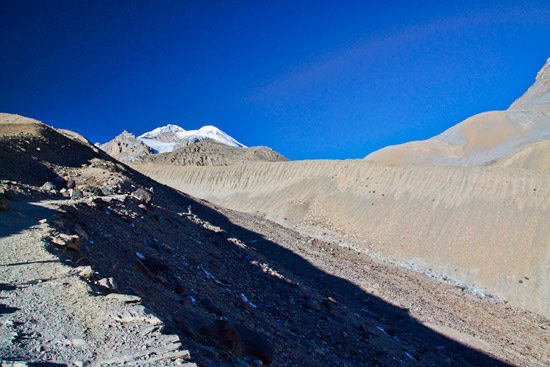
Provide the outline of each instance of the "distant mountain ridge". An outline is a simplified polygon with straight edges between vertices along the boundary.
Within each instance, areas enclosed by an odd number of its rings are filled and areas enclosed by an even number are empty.
[[[533,85],[505,111],[491,111],[478,114],[469,118],[438,135],[429,139],[421,141],[415,141],[383,148],[368,155],[365,159],[387,164],[402,165],[434,164],[439,165],[486,165],[497,164],[504,160],[514,161],[517,167],[522,168],[550,169],[548,165],[547,153],[540,148],[547,145],[538,145],[537,149],[530,148],[533,144],[550,139],[550,60],[549,58],[538,74]],[[521,152],[525,149],[529,149],[529,159],[510,159],[516,154],[527,155]]]
[[[156,128],[139,136],[139,139],[158,153],[162,153],[171,152],[183,146],[189,145],[203,140],[210,139],[214,140],[226,145],[236,147],[245,148],[246,146],[216,127],[211,125],[207,125],[195,130],[186,130],[177,125],[168,124],[168,125]]]
[[[137,137],[131,133],[124,131],[112,140],[104,144],[97,145],[103,150],[116,159],[129,164],[145,162],[149,163],[194,166],[212,165],[217,166],[263,162],[288,161],[288,159],[272,149],[264,146],[247,147],[215,126],[208,125],[196,130],[186,130],[179,126],[171,124],[156,128]]]

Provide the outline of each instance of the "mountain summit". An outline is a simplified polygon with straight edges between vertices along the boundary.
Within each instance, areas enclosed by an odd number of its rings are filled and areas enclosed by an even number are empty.
[[[148,163],[182,165],[229,165],[262,162],[288,161],[288,159],[270,148],[262,146],[247,147],[221,130],[214,126],[208,125],[196,130],[186,130],[176,125],[170,124],[152,130],[138,137],[125,131],[112,140],[104,144],[97,145],[103,150],[113,157],[125,163]]]
[[[165,126],[157,128],[140,136],[139,139],[158,153],[162,153],[171,152],[178,148],[208,139],[214,140],[229,146],[245,148],[246,146],[216,127],[211,125],[204,126],[197,130],[186,130],[177,125],[169,124]]]

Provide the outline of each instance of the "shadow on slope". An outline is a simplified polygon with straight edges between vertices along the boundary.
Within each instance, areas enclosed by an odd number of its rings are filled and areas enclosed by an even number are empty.
[[[415,366],[468,365],[505,365],[500,361],[443,336],[419,323],[408,315],[407,311],[392,305],[366,292],[347,280],[333,276],[317,268],[303,258],[279,245],[276,238],[270,239],[233,223],[215,209],[154,181],[116,162],[102,152],[94,152],[91,147],[70,140],[72,146],[52,144],[51,140],[61,141],[58,133],[53,130],[45,134],[47,147],[37,152],[52,151],[39,160],[29,157],[28,143],[10,170],[2,169],[2,176],[30,185],[42,185],[46,172],[54,178],[60,166],[81,167],[96,157],[112,163],[127,176],[126,187],[152,187],[154,195],[152,206],[140,206],[140,202],[130,197],[118,199],[111,197],[72,202],[49,214],[48,221],[58,232],[69,233],[84,232],[88,238],[79,251],[64,251],[52,245],[48,249],[66,263],[76,266],[90,264],[96,273],[91,283],[95,296],[105,294],[94,280],[111,276],[118,285],[118,292],[140,296],[143,304],[164,321],[169,332],[178,334],[199,365],[208,366],[230,365],[231,356],[227,347],[206,335],[204,327],[223,317],[236,327],[239,332],[245,355],[252,355],[278,366],[318,366],[409,365]],[[17,153],[14,145],[3,145],[3,160]],[[23,224],[7,234],[25,230]],[[54,153],[67,148],[67,161],[63,157],[66,153]]]
[[[141,296],[144,304],[162,318],[171,331],[179,334],[192,351],[192,355],[205,366],[219,365],[220,361],[211,358],[213,354],[204,344],[211,344],[201,333],[201,328],[222,315],[238,327],[245,347],[253,354],[255,338],[270,340],[275,350],[274,365],[285,366],[307,365],[356,366],[369,362],[373,365],[502,365],[499,361],[447,338],[425,327],[409,316],[407,312],[367,293],[350,282],[323,272],[299,256],[256,233],[233,224],[224,216],[212,209],[182,195],[170,193],[170,206],[156,204],[145,211],[133,200],[105,202],[98,199],[94,206],[80,205],[65,207],[60,219],[64,226],[58,230],[65,231],[77,224],[84,228],[92,240],[78,254],[64,253],[52,248],[61,258],[68,257],[78,261],[79,265],[90,264],[98,273],[97,278],[114,277],[120,292]],[[155,197],[165,194],[169,189],[159,190]],[[218,345],[218,355],[223,356],[224,348]],[[190,206],[192,214],[183,214]]]

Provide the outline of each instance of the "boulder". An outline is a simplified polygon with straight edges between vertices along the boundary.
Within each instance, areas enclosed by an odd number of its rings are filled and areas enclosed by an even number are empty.
[[[51,182],[45,182],[41,187],[42,190],[47,191],[51,191],[56,189],[56,185]]]
[[[223,316],[223,313],[219,307],[213,303],[213,301],[206,295],[203,296],[199,298],[199,303],[209,312],[215,314],[219,316]]]
[[[241,341],[245,351],[249,354],[258,358],[265,364],[271,364],[273,361],[275,355],[275,351],[273,346],[266,336],[260,333],[251,330],[241,325],[237,325],[236,328],[238,332],[241,337]]]
[[[98,281],[98,285],[108,290],[113,291],[117,289],[117,286],[115,280],[111,277],[107,278],[104,278]]]
[[[304,307],[311,310],[316,311],[321,311],[321,308],[318,302],[314,299],[309,298],[304,304]]]
[[[130,195],[138,200],[147,205],[151,204],[152,200],[152,194],[148,191],[142,188],[140,188],[136,190]]]
[[[14,200],[14,197],[10,190],[6,189],[8,188],[1,187],[0,190],[0,196],[4,196],[6,199],[10,200]]]
[[[238,357],[242,356],[242,345],[240,336],[233,324],[226,320],[216,320],[210,324],[200,328],[200,333],[216,344],[224,347],[234,355]]]
[[[76,251],[80,250],[82,239],[81,237],[77,235],[60,234],[52,238],[52,243],[58,246],[67,248],[68,249],[76,250]]]
[[[9,209],[9,205],[8,200],[4,195],[0,195],[0,211],[7,211]]]
[[[94,273],[91,266],[83,266],[79,271],[79,276],[81,277],[89,280],[93,278],[94,274]]]

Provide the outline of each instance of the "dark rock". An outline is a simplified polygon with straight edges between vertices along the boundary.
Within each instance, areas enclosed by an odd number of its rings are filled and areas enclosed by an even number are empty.
[[[14,200],[14,197],[12,193],[8,189],[4,188],[0,188],[0,196],[4,196],[6,199],[10,200]]]
[[[304,307],[315,311],[320,311],[321,309],[321,308],[318,302],[314,299],[309,299],[305,302]]]
[[[242,349],[241,338],[233,324],[226,320],[217,320],[210,324],[200,328],[200,333],[217,345],[225,347],[234,355],[238,357],[242,356]]]
[[[199,303],[209,312],[222,317],[223,313],[212,301],[209,297],[205,295],[205,296],[199,298]]]
[[[241,341],[244,348],[247,353],[256,357],[260,359],[263,363],[267,364],[271,364],[274,358],[275,352],[274,348],[271,342],[264,335],[257,332],[251,330],[241,325],[237,325],[236,328],[238,332],[241,337]]]
[[[4,195],[0,195],[0,211],[7,211],[9,209],[9,205],[8,200]]]
[[[159,259],[155,257],[151,256],[141,259],[141,263],[146,267],[148,271],[156,275],[165,272],[169,270],[169,267],[163,262]]]
[[[147,205],[151,204],[152,200],[152,194],[146,190],[141,188],[138,189],[131,193],[131,195],[138,200]]]

